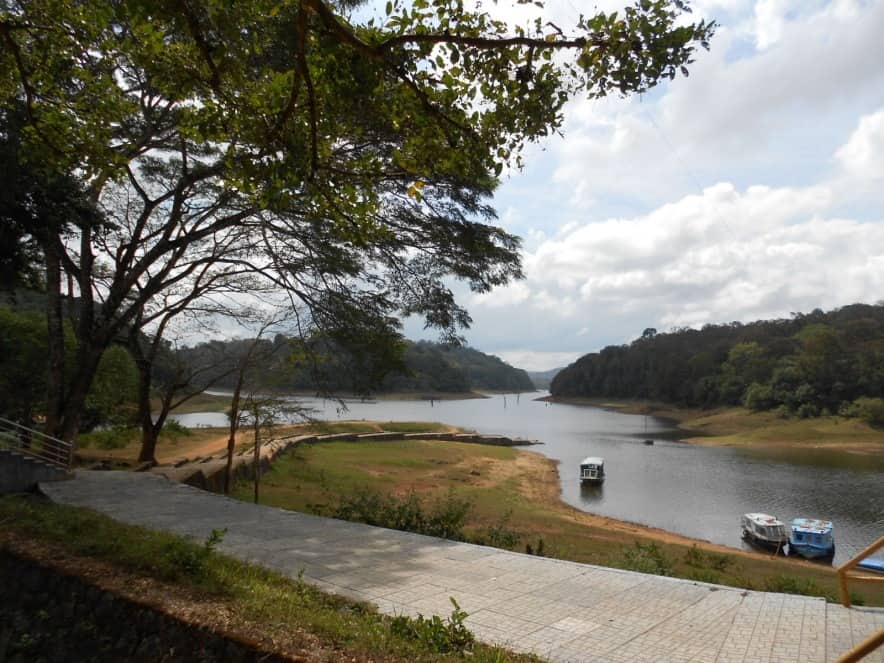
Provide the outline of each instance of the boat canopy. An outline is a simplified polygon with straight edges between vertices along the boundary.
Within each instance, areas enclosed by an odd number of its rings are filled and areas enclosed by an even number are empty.
[[[744,516],[747,520],[762,526],[780,526],[785,527],[784,523],[773,516],[762,513],[749,513]]]
[[[586,457],[581,462],[581,466],[587,466],[591,465],[596,466],[604,466],[604,459],[600,457]]]
[[[822,535],[831,534],[833,529],[833,525],[831,521],[806,518],[797,518],[792,520],[791,525],[792,531],[799,532]]]

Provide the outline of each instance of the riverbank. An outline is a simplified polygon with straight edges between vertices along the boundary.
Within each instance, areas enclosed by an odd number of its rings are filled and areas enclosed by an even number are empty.
[[[599,407],[623,413],[653,416],[671,422],[683,432],[681,441],[711,446],[771,446],[824,448],[855,453],[881,453],[884,449],[884,430],[876,429],[859,420],[836,416],[807,418],[784,418],[771,411],[757,412],[738,407],[704,409],[675,407],[650,401],[623,401],[595,398],[555,398],[550,396],[540,399],[548,402]]]
[[[487,394],[475,392],[391,392],[389,393],[378,393],[367,396],[355,394],[339,394],[335,396],[346,402],[401,401],[438,401],[484,399],[489,398]],[[204,392],[190,399],[174,410],[173,414],[187,414],[209,412],[225,412],[230,410],[232,394],[217,392]],[[281,397],[308,398],[317,398],[316,392],[286,392],[277,394]],[[154,409],[159,408],[159,399],[154,401]]]
[[[541,455],[516,449],[446,442],[410,440],[406,441],[336,442],[298,447],[278,459],[261,481],[261,503],[299,511],[340,516],[361,500],[363,505],[384,503],[417,520],[453,505],[470,504],[462,533],[465,539],[558,558],[756,589],[822,595],[833,599],[837,594],[837,580],[832,567],[731,548],[653,528],[583,512],[561,501],[557,463]],[[874,587],[857,589],[856,598],[871,604],[884,604],[884,591]],[[251,486],[245,481],[235,487],[234,496],[251,500]]]

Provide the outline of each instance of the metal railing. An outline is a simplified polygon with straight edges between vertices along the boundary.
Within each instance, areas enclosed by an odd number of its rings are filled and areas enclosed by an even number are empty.
[[[52,465],[65,469],[69,469],[72,463],[73,448],[71,444],[9,420],[0,418],[0,448],[4,448],[39,459]]]

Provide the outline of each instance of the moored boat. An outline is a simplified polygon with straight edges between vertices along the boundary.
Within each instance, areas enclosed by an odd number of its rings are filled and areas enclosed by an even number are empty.
[[[604,459],[600,457],[587,457],[581,461],[580,468],[580,479],[582,483],[601,483],[605,480]]]
[[[856,568],[877,573],[884,574],[884,558],[870,557],[858,562]]]
[[[785,524],[773,516],[762,513],[749,513],[742,516],[741,525],[743,538],[748,540],[757,545],[776,550],[782,550],[788,541],[788,535]]]
[[[797,518],[792,520],[789,541],[789,555],[795,554],[810,559],[821,559],[834,557],[835,547],[832,522],[824,520],[805,518]]]

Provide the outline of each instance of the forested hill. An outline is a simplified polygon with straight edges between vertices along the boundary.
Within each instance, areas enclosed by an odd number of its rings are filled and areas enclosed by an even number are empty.
[[[426,341],[412,342],[407,340],[404,355],[404,370],[387,373],[380,385],[371,385],[371,392],[465,393],[477,390],[527,392],[536,389],[525,371],[513,367],[498,358],[468,347],[452,347]],[[247,382],[251,388],[285,391],[298,391],[323,389],[344,392],[365,388],[366,384],[353,375],[353,366],[345,362],[338,363],[333,356],[320,366],[320,386],[315,368],[293,360],[286,337],[278,336],[272,340],[260,340],[260,350],[254,354],[260,358],[248,372]],[[185,361],[193,366],[212,364],[214,372],[229,374],[215,385],[221,388],[231,388],[236,378],[232,369],[252,344],[252,340],[213,341],[179,351]]]
[[[601,352],[585,355],[559,373],[550,386],[554,397],[613,397],[657,400],[687,406],[746,405],[754,409],[783,409],[804,416],[843,412],[859,399],[878,399],[884,396],[884,304],[874,305],[855,304],[827,312],[818,309],[808,314],[793,314],[792,318],[705,326],[701,329],[679,329],[664,334],[650,328],[629,345],[605,347]]]

